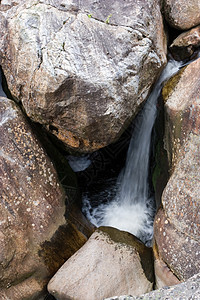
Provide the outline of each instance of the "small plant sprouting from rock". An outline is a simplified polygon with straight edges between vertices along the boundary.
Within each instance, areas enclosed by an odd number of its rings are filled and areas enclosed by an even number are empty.
[[[105,22],[107,24],[111,23],[110,22],[110,18],[112,17],[112,14],[110,14],[107,18]]]
[[[87,14],[88,18],[92,18],[92,14],[88,14],[88,16]]]

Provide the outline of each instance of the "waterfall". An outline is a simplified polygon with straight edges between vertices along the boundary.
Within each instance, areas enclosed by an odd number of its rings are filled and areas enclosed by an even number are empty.
[[[176,73],[180,68],[183,63],[171,60],[167,64],[142,110],[139,114],[136,120],[136,125],[130,143],[127,155],[126,163],[118,178],[116,187],[117,191],[115,198],[110,203],[100,203],[98,207],[92,208],[87,197],[84,197],[83,204],[83,210],[91,222],[97,226],[110,226],[127,231],[135,235],[148,245],[149,245],[153,235],[153,219],[155,211],[154,199],[150,195],[148,180],[149,172],[149,164],[151,137],[152,131],[156,117],[156,111],[157,100],[162,88],[162,83]]]
[[[153,127],[155,122],[157,110],[156,107],[158,97],[161,91],[163,81],[170,77],[180,69],[181,63],[174,61],[169,61],[148,99],[142,111],[139,115],[136,121],[136,126],[131,139],[128,151],[125,169],[123,171],[123,175],[120,175],[121,180],[121,184],[119,194],[119,202],[123,205],[130,205],[140,203],[141,205],[145,204],[149,194],[148,181],[150,149],[151,139],[151,135]]]

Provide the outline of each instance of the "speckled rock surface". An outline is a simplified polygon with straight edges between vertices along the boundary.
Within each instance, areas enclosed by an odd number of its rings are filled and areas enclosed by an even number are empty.
[[[163,95],[165,103],[166,124],[165,129],[165,147],[167,151],[170,165],[170,178],[164,191],[162,197],[163,210],[160,210],[157,214],[154,225],[155,229],[155,238],[160,257],[170,268],[177,277],[182,280],[187,279],[199,271],[200,263],[200,161],[200,80],[199,74],[200,64],[200,58],[183,69],[174,77],[167,82],[163,90]]]
[[[155,234],[156,240],[158,247],[159,254],[163,261],[166,262],[172,272],[181,280],[190,278],[190,276],[195,274],[199,272],[200,260],[200,252],[199,239],[197,240],[194,239],[180,231],[167,219],[163,210],[159,210],[156,216],[155,221]],[[159,273],[157,276],[159,282],[160,275]]]
[[[200,46],[200,26],[198,26],[190,30],[179,35],[173,42],[170,46],[170,50],[176,60],[183,60],[188,58],[195,54],[195,52]]]
[[[173,27],[183,30],[189,29],[200,24],[200,4],[199,0],[162,0],[163,5],[163,9],[164,15],[169,24]]]
[[[138,295],[152,290],[153,282],[153,269],[152,250],[146,247],[131,234],[109,227],[101,227],[95,231],[83,247],[77,252],[61,267],[48,284],[48,289],[51,294],[55,296],[57,300],[67,300],[69,299],[78,300],[82,299],[87,300],[99,300],[105,297],[110,297],[114,294],[129,294]]]
[[[200,273],[198,273],[191,278],[187,280],[187,281],[172,287],[168,287],[160,289],[138,297],[126,296],[113,297],[105,299],[103,300],[168,300],[166,299],[175,300],[181,300],[185,299],[196,300],[200,299]]]
[[[93,151],[111,143],[119,137],[131,121],[138,110],[139,105],[145,100],[152,84],[166,62],[166,42],[159,5],[159,0],[139,1],[104,0],[100,1],[72,0],[68,1],[48,0],[33,1],[29,0],[10,8],[4,5],[5,1],[1,1],[0,10],[0,59],[8,84],[13,96],[22,102],[28,115],[34,120],[42,124],[67,146],[78,151]]]
[[[83,245],[86,240],[85,236],[79,232],[73,224],[67,223],[64,217],[65,209],[65,194],[58,180],[56,172],[50,160],[31,129],[29,124],[23,115],[21,111],[14,102],[6,98],[0,97],[0,188],[1,192],[0,203],[0,299],[11,300],[38,299],[44,288],[49,278],[58,269],[61,264]]]

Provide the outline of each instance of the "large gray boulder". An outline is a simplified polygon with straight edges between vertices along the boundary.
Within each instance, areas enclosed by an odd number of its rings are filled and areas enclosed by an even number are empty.
[[[78,151],[93,151],[111,143],[118,138],[130,122],[138,110],[139,105],[145,100],[153,83],[166,62],[166,42],[158,0],[140,1],[103,0],[97,1],[73,0],[69,1],[47,0],[36,1],[28,0],[14,6],[1,3],[0,10],[0,59],[9,87],[14,98],[22,102],[27,114],[35,121],[42,124],[67,146]]]
[[[200,1],[198,0],[162,0],[163,5],[163,9],[164,15],[166,19],[171,26],[181,30],[184,30],[189,29],[195,26],[200,24]]]
[[[43,293],[45,286],[49,279],[66,260],[85,243],[86,237],[78,230],[76,226],[66,220],[64,216],[66,208],[65,203],[66,196],[58,178],[57,174],[53,165],[31,128],[27,120],[23,115],[19,107],[12,101],[4,97],[0,97],[0,189],[1,193],[0,198],[0,299],[9,300],[25,300],[27,299],[38,300]]]
[[[69,299],[78,300],[82,299],[87,300],[99,300],[105,297],[109,297],[115,294],[127,294],[138,295],[152,290],[154,277],[153,270],[152,249],[148,248],[132,235],[126,232],[120,231],[114,228],[108,227],[100,227],[90,238],[82,248],[78,251],[61,267],[48,284],[48,289],[51,294],[55,296],[57,300],[67,300]]]

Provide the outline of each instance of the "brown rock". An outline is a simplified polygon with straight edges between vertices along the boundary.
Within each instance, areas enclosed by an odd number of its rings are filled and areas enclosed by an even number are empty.
[[[200,194],[200,160],[199,158],[200,148],[200,81],[199,76],[200,58],[183,69],[174,77],[167,82],[163,90],[163,95],[165,103],[166,124],[165,125],[165,145],[171,167],[171,176],[163,193],[162,200],[163,210],[158,211],[155,222],[155,238],[158,248],[159,257],[166,263],[177,277],[181,280],[187,279],[199,271],[200,247],[199,241],[200,239],[200,218],[199,214]]]
[[[0,97],[0,180],[1,198],[0,205],[1,209],[0,220],[0,298],[16,300],[37,299],[42,292],[49,278],[59,267],[62,263],[84,244],[86,237],[78,231],[74,225],[64,219],[65,207],[65,194],[58,180],[56,172],[50,160],[31,129],[29,124],[16,104],[12,101],[6,98]]]
[[[200,58],[183,69],[176,75],[169,80],[164,87],[162,93],[164,99],[165,105],[166,124],[165,129],[165,147],[168,153],[168,159],[170,163],[172,172],[174,168],[177,161],[180,150],[182,148],[190,133],[192,134],[199,135],[200,131],[199,110],[199,105],[200,81],[199,74],[200,62]]]
[[[157,259],[156,259],[154,263],[155,276],[156,280],[156,289],[158,289],[167,286],[172,286],[177,284],[180,283],[180,282],[176,276],[173,273],[167,265],[167,264],[162,261],[163,260]]]
[[[154,230],[159,254],[162,259],[167,265],[173,273],[177,276],[179,280],[184,280],[188,279],[195,274],[199,273],[200,250],[199,241],[194,239],[180,231],[169,221],[171,220],[166,218],[165,213],[161,208],[157,214],[155,220]]]
[[[183,60],[187,59],[193,55],[194,55],[195,51],[200,47],[200,26],[198,26],[190,30],[179,35],[173,42],[170,46],[170,50],[172,53],[173,57],[177,60]]]
[[[153,275],[152,252],[150,248],[145,247],[142,243],[129,233],[120,231],[110,227],[102,227],[94,233],[84,246],[67,261],[49,282],[48,287],[49,292],[59,300],[64,300],[71,299],[78,300],[82,299],[87,300],[98,300],[118,294],[128,294],[137,295],[152,290],[153,281]]]
[[[162,0],[163,6],[164,15],[169,24],[173,27],[178,29],[185,30],[189,29],[200,24],[200,4],[199,0]]]
[[[158,0],[149,0],[147,5],[146,1],[123,1],[119,0],[87,1],[80,1],[74,0],[61,2],[55,0],[48,2],[43,0],[39,1],[29,0],[4,11],[0,8],[1,12],[0,21],[0,61],[6,76],[9,88],[16,99],[21,100],[27,113],[33,120],[42,124],[67,146],[78,151],[86,152],[98,149],[111,143],[118,138],[128,125],[138,110],[139,105],[145,100],[153,83],[166,62],[166,42]]]
[[[155,281],[155,289],[159,289],[164,287],[167,286],[172,286],[177,284],[181,282],[180,281],[174,274],[165,262],[160,258],[158,248],[155,241],[154,242],[153,247],[154,259],[154,263]]]

